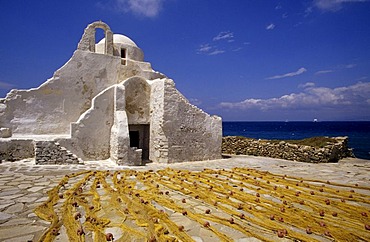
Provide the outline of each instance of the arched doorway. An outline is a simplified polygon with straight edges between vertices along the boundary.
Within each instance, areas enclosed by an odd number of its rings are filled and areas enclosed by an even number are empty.
[[[144,78],[138,77],[132,77],[124,82],[123,84],[125,87],[125,108],[128,120],[129,135],[130,141],[130,147],[135,147],[142,150],[142,159],[144,162],[149,160],[150,127],[150,103],[151,87]]]

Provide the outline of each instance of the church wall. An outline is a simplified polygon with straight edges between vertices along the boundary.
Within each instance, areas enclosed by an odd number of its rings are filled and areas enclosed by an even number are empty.
[[[142,154],[140,149],[134,149],[130,147],[129,127],[128,120],[128,116],[126,110],[126,95],[128,94],[124,85],[120,84],[116,86],[114,92],[114,121],[113,125],[111,129],[110,148],[110,158],[120,165],[141,165],[141,154]]]
[[[150,120],[150,97],[151,93],[150,86],[144,78],[138,77],[133,77],[123,82],[123,84],[125,87],[125,109],[127,113],[128,119],[129,124],[149,124]]]
[[[55,142],[75,155],[85,160],[98,160],[110,158],[120,165],[140,165],[142,156],[154,162],[163,163],[216,159],[221,157],[222,125],[221,118],[209,115],[191,104],[175,87],[174,82],[161,73],[153,70],[150,63],[143,61],[143,52],[137,47],[133,47],[128,44],[113,43],[113,34],[105,23],[99,21],[91,24],[87,27],[77,49],[69,61],[54,73],[53,77],[38,87],[27,90],[12,90],[4,99],[0,99],[0,138],[12,140],[28,136],[36,139],[36,135],[44,135],[48,142]],[[95,44],[95,28],[101,28],[105,31],[108,42],[107,46]],[[121,58],[121,48],[126,48],[127,58]],[[0,148],[9,146],[0,142]],[[139,139],[138,149],[134,147]]]
[[[168,140],[168,163],[214,159],[221,159],[222,126],[221,118],[216,116],[211,116],[201,110],[195,106],[189,103],[187,99],[176,89],[172,80],[167,79],[164,84],[164,100],[163,131]]]
[[[163,129],[164,125],[164,118],[163,120],[164,112],[164,79],[158,79],[151,82],[151,92],[150,111],[151,115],[150,128],[149,156],[149,159],[154,162],[161,163],[168,163],[168,140],[166,134]]]
[[[0,100],[0,127],[6,127],[12,129],[13,134],[66,134],[70,132],[70,123],[76,121],[82,113],[86,111],[91,105],[91,100],[100,92],[106,88],[117,82],[118,71],[121,65],[120,59],[115,57],[77,50],[69,61],[62,67],[54,73],[53,77],[39,87],[28,90],[14,90],[9,93],[5,99]]]
[[[114,91],[115,85],[99,93],[93,100],[92,107],[83,114],[77,122],[71,124],[71,136],[72,140],[77,140],[79,149],[82,151],[83,159],[97,160],[98,159],[108,159],[110,156],[110,140],[111,130],[114,120]],[[73,149],[72,152],[76,152]]]

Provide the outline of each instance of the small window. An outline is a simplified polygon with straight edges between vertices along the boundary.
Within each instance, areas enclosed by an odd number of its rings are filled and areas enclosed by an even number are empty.
[[[121,51],[121,58],[126,58],[126,49],[122,48]]]

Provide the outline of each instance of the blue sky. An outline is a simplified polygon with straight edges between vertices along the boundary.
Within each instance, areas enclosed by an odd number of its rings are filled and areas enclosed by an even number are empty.
[[[85,27],[90,23],[99,20],[106,22],[114,32],[129,36],[144,52],[146,61],[151,62],[153,68],[173,79],[177,87],[190,101],[209,113],[219,115],[225,120],[267,121],[304,120],[370,120],[370,0],[308,0],[304,1],[290,0],[275,1],[261,0],[73,0],[58,1],[54,0],[0,0],[0,20],[2,24],[0,54],[0,96],[4,97],[11,88],[26,89],[38,86],[45,81],[72,56]]]

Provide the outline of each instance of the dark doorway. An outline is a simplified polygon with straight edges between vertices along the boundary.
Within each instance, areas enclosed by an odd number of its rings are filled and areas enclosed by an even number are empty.
[[[130,141],[130,147],[134,147],[139,148],[140,138],[139,131],[129,131]]]
[[[130,145],[130,147],[135,147],[139,149],[142,149],[142,160],[147,162],[148,160],[149,162],[149,143],[150,137],[149,125],[129,125]]]

